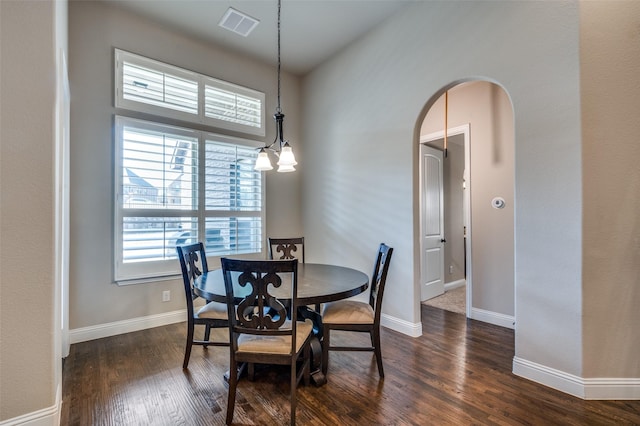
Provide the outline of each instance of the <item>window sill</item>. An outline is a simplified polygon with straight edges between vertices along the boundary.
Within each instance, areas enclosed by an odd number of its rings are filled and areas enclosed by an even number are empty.
[[[162,276],[149,277],[130,279],[124,279],[116,281],[117,286],[126,286],[130,285],[152,283],[154,282],[169,281],[178,279],[182,276],[179,274],[174,274],[170,275]]]

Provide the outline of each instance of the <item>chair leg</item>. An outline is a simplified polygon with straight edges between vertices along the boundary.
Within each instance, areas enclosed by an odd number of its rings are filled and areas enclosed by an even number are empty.
[[[253,363],[248,363],[247,375],[249,380],[252,381],[254,381],[255,375],[255,364]]]
[[[376,358],[379,374],[381,378],[384,378],[384,372],[382,360],[381,348],[380,337],[380,333],[379,329],[374,329],[372,337],[374,341],[374,351]]]
[[[296,423],[295,416],[296,418],[296,406],[297,400],[296,398],[297,376],[296,362],[295,357],[291,359],[291,382],[290,389],[291,387],[290,406],[291,406],[290,411],[290,422],[291,426],[294,426]]]
[[[328,355],[330,343],[330,329],[325,323],[323,331],[322,354],[322,358],[321,362],[322,368],[322,372],[326,378],[328,367]]]
[[[187,369],[190,357],[190,355],[193,343],[194,331],[194,324],[190,322],[188,322],[187,338],[184,356],[183,365],[183,369]]]
[[[234,359],[230,361],[229,378],[229,382],[228,380],[229,387],[227,409],[226,420],[226,424],[229,425],[231,424],[233,420],[235,403],[236,391],[237,384],[238,378],[238,366]]]
[[[208,324],[206,324],[205,327],[204,340],[206,341],[210,341],[210,336],[211,326]],[[204,348],[206,348],[209,346],[207,345],[203,345]]]

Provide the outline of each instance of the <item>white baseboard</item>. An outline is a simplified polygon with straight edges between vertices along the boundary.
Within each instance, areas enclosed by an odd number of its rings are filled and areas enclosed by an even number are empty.
[[[513,373],[519,376],[563,392],[577,397],[584,398],[584,386],[580,377],[558,370],[517,357],[513,358]]]
[[[186,309],[176,311],[119,321],[75,329],[69,331],[70,344],[72,344],[112,336],[171,324],[186,321]]]
[[[60,383],[57,389],[56,396],[56,403],[52,406],[3,421],[0,421],[0,426],[60,426],[60,422],[62,399],[62,384]]]
[[[452,290],[456,288],[461,287],[466,285],[466,281],[465,279],[461,279],[459,280],[458,280],[447,283],[444,284],[444,288],[445,292],[448,291]]]
[[[640,400],[640,378],[593,378],[591,379],[584,379],[584,384],[585,390],[584,395],[584,399],[593,400]]]
[[[511,316],[476,308],[472,308],[469,318],[508,328],[513,329],[515,328],[515,320],[513,316]]]
[[[40,410],[17,417],[0,422],[0,426],[55,426],[59,425],[60,411],[55,407],[50,407],[45,409]]]
[[[386,327],[412,337],[417,337],[422,336],[422,323],[412,323],[383,313],[381,316],[381,326]]]
[[[583,378],[516,357],[514,357],[513,364],[513,373],[519,376],[574,396],[587,400],[640,400],[640,378]]]
[[[70,330],[69,335],[71,344],[117,335],[185,321],[186,315],[186,310],[180,310],[161,314],[136,318],[93,326]],[[422,335],[422,323],[413,323],[384,314],[382,314],[381,325],[412,337],[418,337]]]

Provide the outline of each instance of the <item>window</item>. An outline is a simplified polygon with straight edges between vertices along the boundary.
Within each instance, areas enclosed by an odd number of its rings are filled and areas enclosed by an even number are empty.
[[[253,170],[258,143],[240,139],[151,122],[115,116],[116,176],[115,276],[118,283],[179,273],[175,245],[204,241],[208,256],[261,253],[263,237],[263,189],[262,174]]]
[[[115,280],[121,284],[179,273],[175,245],[204,241],[208,256],[261,253],[264,233],[263,188],[262,173],[252,170],[260,143],[187,128],[161,124],[167,118],[196,124],[261,136],[265,136],[264,115],[264,93],[120,50],[115,48],[115,105],[120,115],[126,110],[142,112],[158,117],[154,122],[138,120],[118,115],[115,119]]]
[[[115,49],[115,107],[143,112],[245,133],[260,136],[265,136],[264,93],[207,76],[117,49]]]

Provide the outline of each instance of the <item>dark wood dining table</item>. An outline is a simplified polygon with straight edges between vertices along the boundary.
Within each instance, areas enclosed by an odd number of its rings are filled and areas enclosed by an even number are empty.
[[[320,304],[348,298],[360,294],[368,288],[369,278],[365,273],[351,268],[334,265],[307,263],[298,263],[298,297],[300,306]],[[194,281],[194,293],[207,300],[226,303],[226,294],[223,276],[221,268],[204,273]],[[320,370],[322,327],[320,314],[308,309],[303,309],[299,311],[299,316],[310,319],[314,322],[315,338],[312,342],[313,362],[314,370],[311,377],[317,386],[327,382]],[[283,301],[291,300],[291,281],[283,277],[283,286],[269,290],[272,295]],[[242,287],[234,279],[234,289],[235,303],[239,303],[251,290],[250,286]]]
[[[367,275],[355,269],[334,265],[307,263],[298,263],[298,297],[301,305],[310,305],[329,302],[348,298],[364,292],[368,288],[369,280]],[[203,274],[195,280],[194,291],[197,295],[205,299],[226,303],[226,295],[223,276],[221,269],[215,269]],[[283,279],[283,286],[269,290],[272,295],[282,300],[290,300],[291,291],[290,280]],[[244,298],[250,291],[250,286],[244,287],[234,285],[234,294],[238,302]]]

